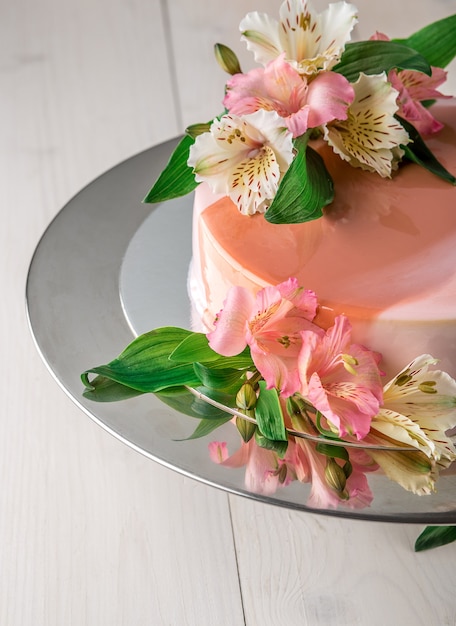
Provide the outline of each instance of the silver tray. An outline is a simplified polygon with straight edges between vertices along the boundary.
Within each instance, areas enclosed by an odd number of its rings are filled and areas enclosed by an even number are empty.
[[[445,524],[456,523],[456,476],[449,472],[439,479],[437,492],[430,496],[417,496],[409,493],[380,474],[367,475],[374,497],[372,504],[365,509],[313,509],[306,504],[310,490],[309,485],[296,482],[279,489],[273,496],[249,492],[244,485],[244,468],[232,469],[213,463],[208,455],[208,443],[213,440],[226,441],[233,452],[240,444],[236,429],[229,423],[205,438],[185,441],[195,429],[197,421],[170,408],[153,395],[145,395],[114,403],[97,403],[84,397],[80,374],[91,367],[108,362],[119,354],[135,335],[157,327],[170,325],[190,327],[190,307],[187,295],[187,275],[191,254],[191,220],[193,197],[189,196],[153,207],[140,202],[162,169],[176,143],[174,139],[131,158],[104,174],[84,189],[65,206],[52,222],[39,242],[31,263],[27,283],[27,306],[30,325],[38,350],[53,376],[69,396],[89,417],[126,444],[150,458],[178,472],[229,492],[285,507],[337,516],[369,520]]]

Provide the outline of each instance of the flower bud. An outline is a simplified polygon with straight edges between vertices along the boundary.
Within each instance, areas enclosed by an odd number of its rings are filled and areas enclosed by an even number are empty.
[[[241,436],[245,443],[246,443],[251,439],[255,432],[256,428],[256,424],[249,421],[240,417],[236,417],[236,426]],[[254,414],[254,410],[250,412]],[[247,410],[246,413],[247,415]]]
[[[242,385],[238,392],[236,396],[236,406],[241,409],[247,410],[252,409],[256,406],[257,400],[257,396],[255,391],[252,385],[248,382]]]
[[[211,123],[198,123],[187,127],[184,132],[191,137],[195,138],[200,135],[210,131]]]
[[[222,44],[217,43],[214,47],[215,56],[217,61],[223,70],[229,74],[232,75],[239,73],[242,73],[238,59],[235,53],[228,47]]]
[[[343,468],[336,462],[334,458],[328,458],[325,470],[325,478],[329,486],[334,490],[340,495],[342,495],[345,489],[347,477],[346,476]]]
[[[277,473],[279,484],[284,484],[286,480],[287,476],[288,469],[286,463],[282,463]]]

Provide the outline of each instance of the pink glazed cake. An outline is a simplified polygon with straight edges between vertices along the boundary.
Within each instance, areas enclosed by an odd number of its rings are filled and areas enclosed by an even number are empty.
[[[415,164],[405,164],[388,180],[344,163],[326,144],[318,147],[334,181],[335,199],[321,219],[301,224],[271,225],[260,213],[249,217],[241,214],[228,198],[213,195],[204,183],[197,188],[194,204],[193,258],[189,279],[189,289],[193,305],[194,329],[206,331],[211,328],[229,287],[240,284],[255,292],[264,287],[296,276],[300,285],[315,291],[321,304],[317,322],[323,327],[329,327],[335,315],[345,313],[353,325],[353,340],[381,353],[383,357],[381,365],[386,374],[393,375],[419,354],[426,353],[440,357],[439,367],[456,377],[456,188]],[[451,172],[456,172],[456,105],[446,104],[433,107],[437,117],[446,125],[441,132],[425,140],[437,159]]]

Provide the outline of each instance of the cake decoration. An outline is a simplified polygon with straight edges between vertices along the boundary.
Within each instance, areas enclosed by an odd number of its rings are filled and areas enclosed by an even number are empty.
[[[352,339],[350,317],[340,313],[328,322],[316,293],[291,275],[284,281],[253,291],[242,285],[232,285],[208,333],[165,326],[138,337],[113,362],[84,371],[85,395],[95,400],[120,399],[151,392],[176,409],[200,420],[191,437],[207,436],[224,424],[233,420],[241,436],[239,449],[232,452],[223,441],[210,441],[209,454],[214,461],[229,467],[246,467],[246,486],[255,492],[270,493],[294,481],[312,484],[308,504],[313,508],[366,507],[373,500],[366,474],[379,470],[405,489],[421,496],[434,492],[439,473],[456,459],[456,451],[448,431],[456,426],[456,381],[437,367],[439,355],[419,354],[386,381],[377,346],[365,346]],[[243,74],[234,51],[218,43],[215,57],[230,75],[222,104],[226,110],[211,122],[191,126],[144,201],[157,203],[192,192],[203,181],[216,195],[229,197],[246,221],[259,212],[271,224],[291,224],[321,219],[337,192],[325,162],[323,146],[349,165],[388,180],[409,162],[421,166],[451,186],[456,180],[426,145],[426,137],[441,131],[442,121],[433,117],[432,102],[446,97],[438,89],[447,77],[443,68],[456,55],[456,15],[437,22],[401,41],[376,32],[368,42],[349,42],[358,12],[352,4],[338,2],[319,15],[306,0],[287,0],[280,6],[279,21],[259,12],[249,13],[240,24],[242,38],[261,66]]]
[[[357,20],[357,9],[344,1],[332,4],[320,15],[305,0],[285,0],[280,9],[280,22],[258,12],[249,13],[241,22],[242,38],[263,66],[242,74],[235,52],[218,44],[216,51],[223,68],[233,75],[226,85],[225,112],[208,124],[197,124],[187,129],[188,135],[178,147],[167,168],[146,197],[145,202],[159,202],[188,193],[202,182],[207,182],[214,193],[222,193],[230,197],[242,213],[249,215],[260,211],[271,223],[295,223],[321,218],[323,208],[332,203],[334,196],[333,182],[323,160],[311,144],[313,139],[320,137],[327,142],[338,156],[355,167],[378,173],[382,177],[390,177],[404,160],[416,162],[452,184],[456,182],[454,175],[446,170],[428,149],[420,133],[427,135],[438,131],[442,124],[432,116],[430,105],[437,99],[448,97],[436,89],[447,79],[443,68],[456,54],[455,37],[456,17],[452,16],[429,25],[405,40],[389,40],[387,36],[378,32],[368,41],[350,43],[351,32]]]

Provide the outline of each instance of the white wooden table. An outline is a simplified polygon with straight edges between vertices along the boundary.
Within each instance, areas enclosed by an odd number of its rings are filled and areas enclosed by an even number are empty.
[[[218,40],[238,50],[245,67],[251,60],[239,40],[237,25],[247,11],[257,9],[277,14],[279,3],[271,0],[56,0],[0,1],[0,156],[1,196],[0,263],[2,298],[0,306],[2,415],[0,421],[0,624],[5,626],[154,625],[186,626],[367,625],[456,625],[456,545],[416,555],[412,545],[422,527],[349,521],[282,510],[232,496],[187,479],[142,457],[104,432],[73,405],[56,384],[39,358],[27,327],[24,300],[25,277],[35,245],[50,220],[70,197],[106,169],[138,152],[178,134],[190,123],[207,120],[219,111],[225,77],[212,58],[212,44]],[[359,37],[367,37],[376,29],[401,37],[433,20],[456,11],[456,0],[384,0],[378,3],[361,0]],[[447,91],[456,94],[455,69]]]

